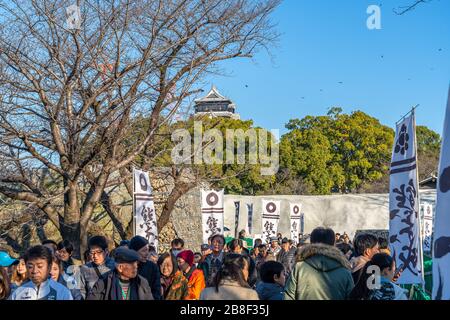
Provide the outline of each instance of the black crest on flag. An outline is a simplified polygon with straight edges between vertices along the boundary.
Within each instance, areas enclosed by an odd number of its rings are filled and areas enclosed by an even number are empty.
[[[269,213],[274,213],[276,211],[276,207],[275,203],[271,202],[270,202],[266,204],[266,211]]]
[[[142,172],[139,176],[139,181],[141,188],[142,191],[147,191],[148,185],[145,175]]]
[[[440,237],[440,238],[436,240],[434,245],[435,253],[434,253],[436,258],[441,258],[450,253],[450,237]]]
[[[299,212],[299,208],[296,204],[293,208],[293,210],[294,214],[298,214]]]
[[[443,170],[441,175],[439,179],[439,188],[442,193],[445,193],[449,191],[450,189],[450,167],[448,167]]]
[[[409,147],[409,135],[407,132],[407,126],[404,124],[403,124],[400,131],[399,136],[396,142],[395,151],[395,153],[399,153],[400,152],[403,156]]]
[[[206,198],[206,201],[209,206],[215,206],[218,202],[219,199],[217,194],[215,193],[209,193]]]

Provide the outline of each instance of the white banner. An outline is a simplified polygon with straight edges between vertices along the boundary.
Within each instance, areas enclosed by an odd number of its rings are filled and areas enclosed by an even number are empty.
[[[134,194],[138,194],[140,196],[152,196],[152,189],[148,172],[141,171],[134,168],[133,172],[134,180]]]
[[[432,204],[425,203],[423,207],[424,212],[423,219],[423,225],[422,223],[423,229],[423,251],[426,252],[431,252],[432,246],[432,242],[431,244],[432,239],[433,227],[433,208]]]
[[[433,300],[450,300],[450,89],[449,87],[448,97],[442,142],[439,168],[439,172],[437,184],[437,197],[434,228],[433,259]]]
[[[202,211],[202,223],[203,243],[208,243],[208,239],[213,235],[218,234],[224,234],[224,221],[223,217],[224,211],[224,190],[219,191],[211,190],[202,190],[201,195],[202,193],[201,213]]]
[[[301,213],[302,205],[298,203],[290,203],[290,220],[291,240],[292,240],[296,243],[300,242],[299,241],[299,236],[301,220]]]
[[[423,283],[421,246],[420,235],[419,200],[417,177],[417,162],[414,112],[409,116],[405,118],[397,124],[390,173],[390,185],[389,208],[390,215],[389,234],[389,241],[392,254],[396,262],[396,267],[402,267],[403,272],[397,282],[399,284]]]
[[[158,238],[157,219],[149,176],[147,172],[134,169],[133,171],[134,189],[133,199],[134,209],[134,234],[139,235],[147,239],[150,245],[155,247],[158,251]]]
[[[266,243],[270,243],[270,238],[276,237],[277,233],[278,224],[280,215],[280,201],[276,201],[266,200],[262,199],[262,240]]]

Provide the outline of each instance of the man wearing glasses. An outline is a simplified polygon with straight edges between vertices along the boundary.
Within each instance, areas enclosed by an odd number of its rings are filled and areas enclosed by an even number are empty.
[[[80,289],[83,299],[85,299],[95,284],[99,279],[103,279],[108,272],[115,269],[115,263],[113,259],[108,256],[108,247],[106,238],[102,236],[95,236],[90,239],[88,245],[89,254],[91,259],[91,261],[80,267]]]

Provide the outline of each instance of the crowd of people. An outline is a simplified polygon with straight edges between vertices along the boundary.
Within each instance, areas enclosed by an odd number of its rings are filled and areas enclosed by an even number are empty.
[[[247,249],[244,230],[236,239],[226,242],[222,234],[213,235],[207,244],[202,244],[198,253],[186,248],[183,239],[173,239],[169,252],[158,254],[145,238],[138,236],[122,241],[119,246],[110,251],[107,239],[102,236],[94,236],[89,239],[83,262],[73,259],[74,247],[67,239],[58,243],[48,239],[41,244],[29,248],[25,254],[17,259],[11,258],[6,251],[0,251],[0,299],[21,300],[346,300],[407,300],[406,291],[395,283],[402,271],[396,268],[395,261],[390,255],[386,240],[370,234],[359,234],[352,242],[347,234],[335,233],[332,229],[320,227],[313,230],[310,235],[299,235],[299,242],[295,243],[279,234],[266,244],[260,239],[255,239],[253,246]],[[371,274],[367,269],[375,265],[380,271],[379,285],[374,287],[369,285]]]

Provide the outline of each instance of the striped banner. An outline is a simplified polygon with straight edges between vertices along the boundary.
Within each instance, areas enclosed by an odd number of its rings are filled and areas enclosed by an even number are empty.
[[[296,243],[300,242],[299,241],[299,235],[301,220],[301,211],[302,205],[299,203],[290,203],[290,226],[291,240],[292,240]]]
[[[139,235],[147,239],[149,245],[154,246],[157,251],[158,245],[158,239],[157,218],[154,203],[154,198],[152,194],[152,189],[148,172],[133,169],[133,187],[134,189],[133,196],[134,229],[134,235]]]
[[[271,238],[276,237],[277,233],[278,225],[280,214],[280,201],[275,201],[262,199],[262,239],[266,244],[270,243]]]
[[[201,190],[202,197],[201,202],[202,224],[203,243],[208,243],[208,239],[212,236],[216,234],[224,234],[224,220],[223,216],[224,212],[224,190],[219,191],[211,190]]]

